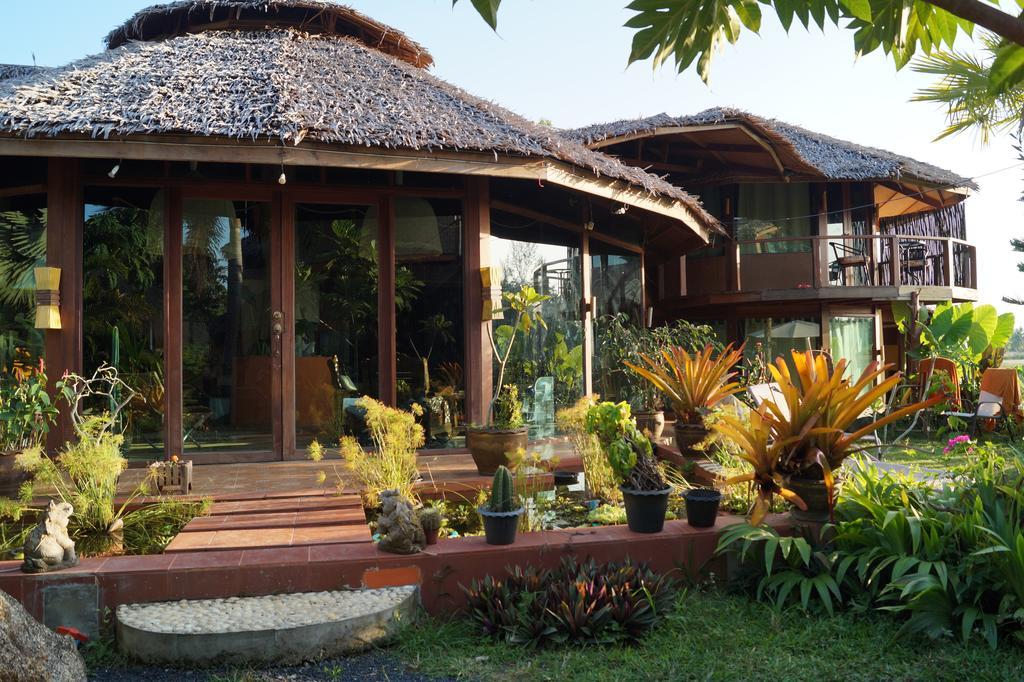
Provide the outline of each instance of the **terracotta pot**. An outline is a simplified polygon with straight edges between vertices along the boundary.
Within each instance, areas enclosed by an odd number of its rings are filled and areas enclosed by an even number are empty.
[[[15,466],[15,460],[16,456],[20,452],[5,452],[0,454],[0,496],[5,497],[17,497],[20,486],[30,478],[30,475],[26,472],[18,470]]]
[[[790,511],[790,515],[794,520],[803,522],[824,523],[829,521],[830,511],[827,488],[822,480],[797,477],[791,477],[786,484],[788,488],[797,494],[807,505],[808,509],[805,511],[793,506]]]
[[[502,430],[487,428],[468,428],[466,437],[467,445],[480,475],[493,475],[500,465],[508,466],[509,460],[506,453],[514,453],[520,448],[525,449],[528,444],[528,431],[526,426],[518,429]]]
[[[674,428],[675,445],[682,455],[693,455],[699,454],[692,447],[708,438],[709,432],[702,423],[696,424],[689,424],[676,420]]]
[[[637,425],[641,432],[649,431],[651,439],[656,441],[661,438],[665,428],[665,416],[663,411],[642,411],[634,413],[634,415]]]

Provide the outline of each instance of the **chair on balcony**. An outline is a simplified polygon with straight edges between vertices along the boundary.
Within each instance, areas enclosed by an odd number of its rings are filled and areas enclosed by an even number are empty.
[[[925,243],[917,240],[900,239],[899,243],[902,271],[906,273],[913,282],[917,284],[923,284],[928,261],[928,255]]]
[[[847,244],[843,241],[831,241],[830,243],[835,259],[829,264],[830,272],[838,271],[840,281],[842,286],[847,286],[847,271],[852,268],[860,268],[863,275],[863,280],[867,281],[868,256],[864,250]]]

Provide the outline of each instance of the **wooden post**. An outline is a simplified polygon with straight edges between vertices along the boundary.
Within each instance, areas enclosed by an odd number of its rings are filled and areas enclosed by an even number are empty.
[[[593,299],[592,288],[592,274],[589,235],[585,230],[581,237],[581,276],[582,300],[578,307],[584,334],[583,361],[583,380],[584,396],[593,393],[594,355],[594,326],[595,312],[592,308]],[[641,314],[646,317],[646,308]]]
[[[464,377],[466,397],[466,416],[468,423],[484,424],[493,390],[493,358],[487,330],[491,322],[482,320],[483,296],[480,269],[491,265],[489,252],[490,222],[489,177],[468,177],[465,210],[466,229],[464,235],[464,272],[465,360]]]
[[[179,188],[166,189],[164,217],[164,362],[165,388],[164,401],[165,426],[164,440],[166,457],[183,452],[183,367],[182,338],[183,300],[182,247],[183,215],[182,196]]]
[[[902,285],[901,262],[901,255],[899,249],[898,237],[889,237],[890,247],[890,273],[892,286],[898,287]]]
[[[281,307],[275,309],[285,312],[284,329],[282,340],[281,384],[283,393],[281,415],[282,423],[283,459],[291,459],[306,455],[296,453],[296,393],[295,374],[296,370],[295,347],[295,257],[295,202],[287,191],[279,195],[279,219],[280,247],[279,266],[281,270],[279,281],[279,288],[281,292]]]
[[[378,324],[379,400],[388,405],[395,406],[397,401],[396,380],[397,380],[395,286],[396,266],[395,253],[394,198],[385,194],[378,203]]]
[[[740,291],[742,286],[741,275],[741,259],[739,243],[735,239],[731,239],[727,246],[727,285],[729,291]]]
[[[968,287],[972,289],[978,289],[977,262],[977,252],[975,246],[972,245],[968,247],[969,263],[969,278]]]
[[[947,287],[954,287],[953,274],[953,248],[951,238],[945,238],[942,243],[942,262],[941,266],[942,280],[942,284]]]
[[[83,203],[82,190],[78,177],[79,168],[77,159],[51,158],[48,163],[47,200],[47,266],[61,268],[60,287],[60,306],[61,330],[48,330],[45,334],[45,357],[51,394],[55,383],[66,371],[79,373],[83,371],[82,333],[83,223]],[[61,413],[55,428],[51,430],[47,445],[49,449],[55,450],[74,435],[67,407],[61,404]]]

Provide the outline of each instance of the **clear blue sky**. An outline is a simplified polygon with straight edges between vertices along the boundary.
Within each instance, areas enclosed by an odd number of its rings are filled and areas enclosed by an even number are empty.
[[[448,0],[349,0],[348,4],[403,31],[427,47],[435,57],[435,74],[473,93],[495,101],[531,119],[547,118],[563,128],[658,113],[688,114],[712,106],[734,106],[845,139],[902,153],[973,177],[1018,163],[1007,136],[982,149],[971,136],[931,142],[943,125],[942,113],[929,105],[909,103],[912,92],[929,81],[907,70],[899,72],[879,53],[855,61],[850,34],[833,29],[824,34],[796,29],[788,37],[768,13],[761,35],[745,34],[739,45],[726,47],[715,62],[710,89],[691,72],[679,77],[669,70],[654,72],[648,63],[625,68],[631,32],[621,26],[629,15],[623,8],[627,0],[504,0],[498,34],[493,33],[464,0],[453,10]],[[31,63],[59,65],[102,50],[101,37],[133,12],[152,3],[145,0],[37,0],[31,3],[8,3],[0,36],[0,63]],[[1024,204],[1018,200],[1024,187],[1024,168],[980,178],[981,191],[968,200],[968,238],[979,246],[981,298],[1004,309],[1014,308],[998,302],[1002,294],[1024,296],[1024,276],[1015,267],[1024,256],[1009,251],[1010,236],[1024,237]],[[1014,310],[1024,320],[1024,309]]]

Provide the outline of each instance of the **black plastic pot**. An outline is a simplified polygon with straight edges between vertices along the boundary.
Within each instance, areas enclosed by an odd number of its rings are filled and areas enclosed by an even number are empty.
[[[684,493],[687,521],[692,527],[709,528],[715,525],[722,495],[720,491],[709,488],[697,488],[688,490]]]
[[[578,473],[567,471],[554,471],[553,473],[554,485],[570,486],[578,483]]]
[[[624,487],[619,487],[622,492],[628,527],[631,531],[639,533],[653,533],[662,532],[671,488],[657,491],[636,490]]]
[[[516,536],[519,520],[524,511],[522,507],[510,512],[493,512],[481,506],[478,511],[483,520],[486,542],[492,545],[509,545],[514,543]]]

